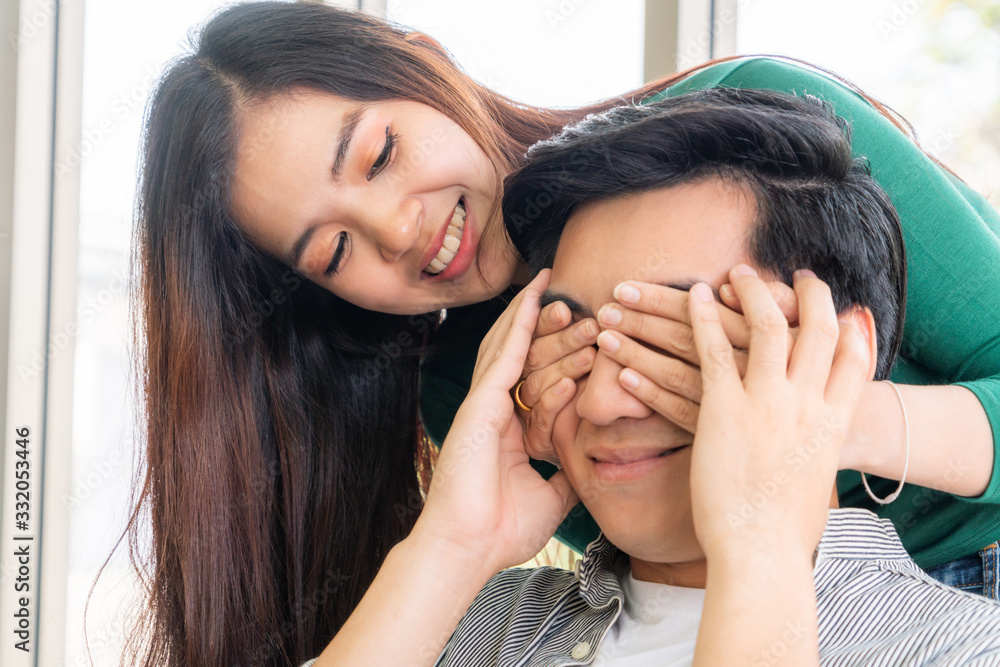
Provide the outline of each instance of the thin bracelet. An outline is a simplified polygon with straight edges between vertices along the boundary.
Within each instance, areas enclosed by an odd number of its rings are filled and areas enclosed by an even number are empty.
[[[903,413],[906,451],[905,458],[904,470],[896,490],[884,499],[878,498],[872,491],[869,486],[864,472],[861,472],[861,476],[865,489],[870,497],[877,503],[881,505],[885,505],[890,503],[897,499],[903,489],[908,469],[910,450],[910,439],[908,419],[904,402],[898,388],[893,382],[886,380],[885,382],[892,387],[898,398]]]

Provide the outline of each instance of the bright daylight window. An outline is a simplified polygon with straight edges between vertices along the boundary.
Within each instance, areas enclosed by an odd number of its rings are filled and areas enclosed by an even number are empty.
[[[792,0],[738,0],[737,46],[740,53],[778,53],[803,59],[838,73],[904,116],[915,127],[921,146],[948,166],[995,205],[1000,205],[1000,78],[996,73],[1000,58],[1000,3],[995,0],[899,0],[891,3],[848,0],[832,3],[805,3]]]

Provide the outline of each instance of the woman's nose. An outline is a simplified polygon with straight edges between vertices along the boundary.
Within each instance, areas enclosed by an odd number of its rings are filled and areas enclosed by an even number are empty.
[[[396,262],[417,245],[420,238],[424,215],[421,202],[416,197],[406,197],[394,205],[387,202],[387,205],[375,207],[370,216],[371,235],[385,261]]]
[[[581,418],[598,425],[607,425],[622,417],[628,417],[640,419],[650,416],[653,412],[650,408],[626,391],[619,383],[618,376],[623,367],[604,354],[598,352],[593,368],[577,398],[576,407],[577,413]]]

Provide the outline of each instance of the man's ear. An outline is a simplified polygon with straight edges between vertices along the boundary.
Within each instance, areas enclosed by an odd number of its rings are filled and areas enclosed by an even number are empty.
[[[869,355],[870,361],[868,375],[869,381],[873,378],[877,369],[878,360],[876,328],[873,315],[869,309],[856,306],[838,316],[839,319],[853,322],[861,332],[865,340]]]
[[[446,56],[447,54],[442,45],[434,38],[422,32],[416,31],[406,33],[404,40],[408,42],[416,42],[424,44],[430,47],[438,52],[442,55]]]

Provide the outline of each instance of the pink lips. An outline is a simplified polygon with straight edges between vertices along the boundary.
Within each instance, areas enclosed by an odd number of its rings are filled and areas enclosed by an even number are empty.
[[[659,467],[672,464],[676,459],[676,454],[690,447],[690,445],[682,445],[667,450],[661,448],[628,448],[602,449],[590,453],[594,466],[594,473],[598,480],[607,483],[617,483],[635,481],[640,479]]]
[[[655,448],[639,448],[622,447],[610,449],[600,448],[593,451],[589,454],[591,458],[599,462],[605,463],[626,464],[657,457],[666,452],[668,448],[659,447]]]
[[[422,259],[421,268],[421,272],[426,272],[428,265],[440,251],[449,226],[453,217],[454,212],[453,208],[442,226]]]
[[[450,216],[431,246],[432,254],[425,255],[425,262],[419,278],[424,281],[433,282],[451,280],[465,273],[475,260],[475,250],[478,239],[475,227],[475,219],[469,202],[465,199],[466,217],[460,245],[453,259],[443,271],[435,275],[431,275],[426,272],[427,266],[437,254],[443,244],[444,237],[451,220]]]

